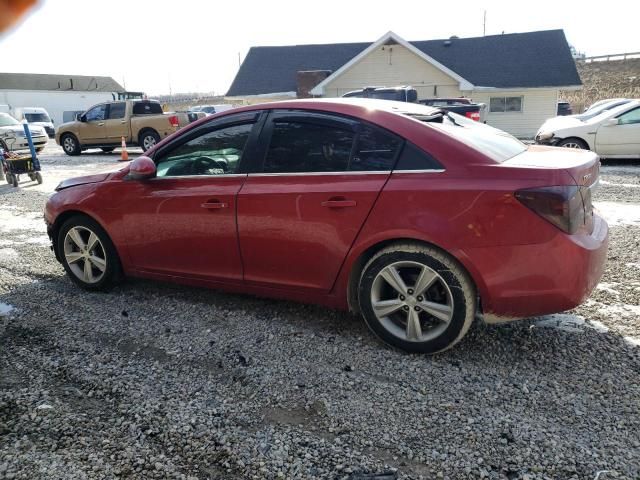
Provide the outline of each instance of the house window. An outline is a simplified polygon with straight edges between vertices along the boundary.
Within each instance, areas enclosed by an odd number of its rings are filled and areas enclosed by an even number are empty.
[[[490,97],[490,112],[493,113],[516,112],[522,112],[523,98],[522,96],[516,96],[512,97]]]

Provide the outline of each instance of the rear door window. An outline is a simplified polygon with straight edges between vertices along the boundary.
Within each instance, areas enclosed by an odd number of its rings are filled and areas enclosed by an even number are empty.
[[[341,126],[339,122],[331,123],[320,121],[316,122],[302,117],[298,120],[294,119],[274,119],[271,138],[265,159],[263,171],[267,173],[337,172],[346,171],[348,168],[356,132],[346,125]]]
[[[124,118],[125,114],[125,110],[126,106],[125,102],[116,102],[118,103],[114,103],[110,104],[109,113],[109,119],[119,119]]]
[[[393,169],[402,140],[398,137],[381,129],[368,125],[362,125],[359,132],[357,145],[354,156],[351,160],[349,167],[349,171],[389,171]]]

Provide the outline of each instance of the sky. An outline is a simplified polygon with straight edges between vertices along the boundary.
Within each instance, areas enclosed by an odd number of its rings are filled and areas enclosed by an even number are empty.
[[[486,35],[563,28],[569,43],[588,56],[640,51],[638,16],[640,5],[637,1],[610,0],[606,2],[543,0],[530,1],[460,0],[445,2],[405,0],[401,2],[328,0],[310,2],[282,0],[234,0],[225,2],[200,0],[41,0],[40,6],[19,26],[0,36],[0,56],[3,60],[0,70],[10,72],[110,76],[131,91],[143,91],[151,95],[184,92],[205,92],[226,93],[238,69],[239,55],[242,60],[251,46],[354,42],[373,42],[390,30],[409,41],[445,38],[455,35],[462,37],[482,36],[484,11],[486,11]]]

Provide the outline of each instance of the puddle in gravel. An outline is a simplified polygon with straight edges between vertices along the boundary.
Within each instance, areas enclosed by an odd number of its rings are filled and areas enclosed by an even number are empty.
[[[628,225],[640,226],[640,205],[634,204],[629,204],[613,202],[593,202],[596,208],[606,220],[609,226]]]
[[[12,312],[14,309],[15,308],[11,305],[4,303],[0,302],[0,316],[5,316]]]

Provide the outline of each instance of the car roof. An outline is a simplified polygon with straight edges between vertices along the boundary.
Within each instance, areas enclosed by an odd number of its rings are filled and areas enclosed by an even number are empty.
[[[301,109],[310,108],[320,110],[324,108],[331,110],[336,107],[345,106],[359,107],[358,109],[376,110],[399,114],[403,114],[413,116],[429,116],[441,113],[441,109],[416,103],[404,102],[389,100],[352,97],[342,97],[338,98],[298,99],[251,105],[252,106],[242,107],[232,110],[235,112],[262,109]]]
[[[594,119],[601,118],[609,118],[614,117],[634,108],[640,106],[640,100],[631,100],[608,110],[603,111],[599,114],[589,119],[589,121]]]

